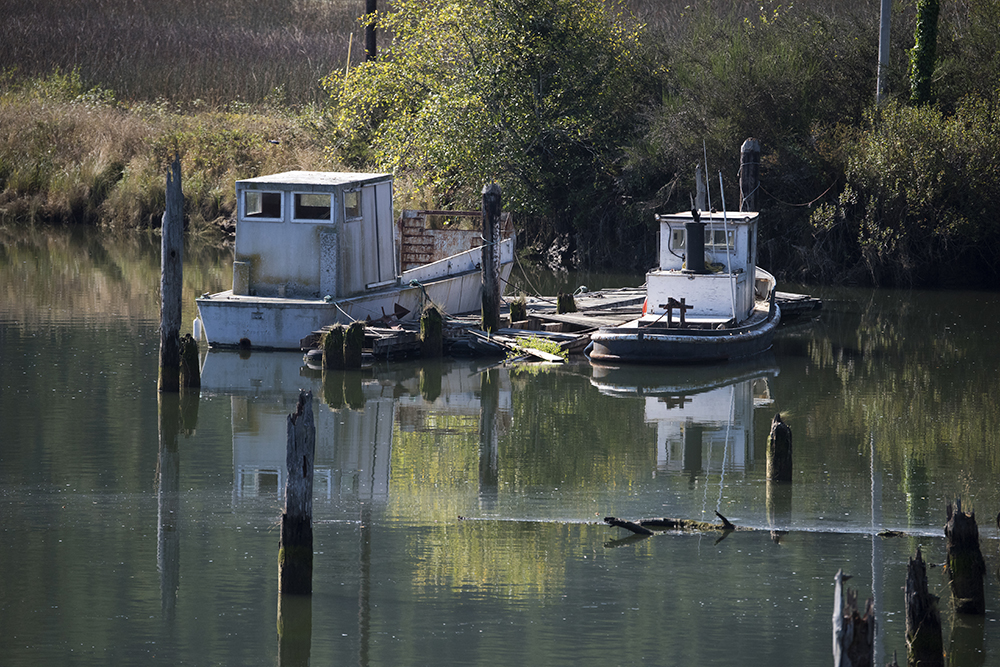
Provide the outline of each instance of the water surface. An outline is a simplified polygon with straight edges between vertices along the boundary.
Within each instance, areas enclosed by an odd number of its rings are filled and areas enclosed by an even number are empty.
[[[297,354],[208,352],[201,393],[183,400],[156,394],[158,249],[154,238],[103,240],[88,232],[35,232],[5,239],[0,255],[0,555],[0,654],[3,664],[363,664],[824,664],[829,661],[833,574],[842,567],[863,598],[874,594],[878,615],[877,664],[905,653],[902,589],[906,565],[919,546],[932,564],[944,561],[945,504],[959,496],[977,512],[988,570],[986,620],[953,624],[942,568],[929,569],[931,589],[940,596],[952,664],[976,665],[1000,662],[997,595],[998,425],[997,294],[809,289],[827,304],[818,321],[783,327],[772,353],[750,363],[696,369],[593,369],[585,363],[529,368],[489,368],[495,360],[392,363],[353,373],[318,373]],[[301,389],[312,391],[317,424],[314,595],[304,606],[277,593],[277,523],[282,503],[285,421]],[[658,535],[641,540],[602,523],[603,516],[714,519],[716,511],[753,532]],[[194,317],[194,295],[227,287],[231,261],[226,252],[190,248],[185,267],[185,322]],[[790,486],[769,488],[764,479],[765,438],[777,411],[793,429],[794,479]],[[903,538],[877,537],[883,529],[904,531]],[[571,289],[574,275],[555,278]]]

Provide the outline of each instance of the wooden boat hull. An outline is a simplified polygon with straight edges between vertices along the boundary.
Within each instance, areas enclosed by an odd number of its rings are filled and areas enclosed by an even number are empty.
[[[248,347],[259,350],[299,350],[303,339],[311,333],[331,324],[380,319],[394,314],[399,308],[408,311],[403,320],[419,318],[425,303],[433,302],[445,312],[454,315],[478,311],[482,306],[482,272],[476,270],[419,283],[395,286],[357,296],[336,300],[271,297],[236,295],[228,291],[196,299],[204,334],[212,348]],[[512,267],[510,262],[501,265],[501,278],[505,284]]]
[[[766,304],[758,307],[745,325],[735,328],[707,330],[659,327],[651,325],[640,326],[642,319],[619,326],[601,329],[593,335],[589,358],[595,363],[701,364],[748,358],[769,350],[781,316],[779,307],[768,310]]]

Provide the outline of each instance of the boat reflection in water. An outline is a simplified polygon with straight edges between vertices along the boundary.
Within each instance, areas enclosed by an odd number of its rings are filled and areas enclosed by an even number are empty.
[[[595,366],[591,382],[601,393],[612,396],[644,397],[645,403],[645,421],[656,426],[657,473],[687,473],[693,480],[700,475],[733,471],[744,472],[754,459],[754,408],[771,404],[767,378],[776,376],[779,371],[772,353],[767,353],[744,361],[707,366],[643,367],[631,366],[613,367]]]
[[[300,390],[313,392],[316,441],[314,488],[315,499],[345,498],[383,503],[389,498],[393,437],[396,428],[404,432],[431,430],[451,417],[478,424],[482,414],[481,380],[476,367],[458,363],[417,365],[403,362],[380,368],[376,374],[370,370],[323,372],[304,363],[302,353],[274,352],[250,354],[214,349],[207,354],[202,369],[202,393],[229,395],[232,407],[234,502],[265,495],[282,495],[285,483],[285,457],[288,414],[293,410]],[[510,411],[510,383],[503,383],[508,389],[498,391],[496,410],[502,415]]]

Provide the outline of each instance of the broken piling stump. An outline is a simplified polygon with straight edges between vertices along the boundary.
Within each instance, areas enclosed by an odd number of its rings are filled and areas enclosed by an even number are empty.
[[[985,610],[984,580],[986,569],[980,547],[978,529],[974,513],[963,513],[961,506],[961,499],[956,499],[954,505],[947,504],[947,522],[945,526],[945,533],[947,540],[947,567],[952,595],[952,606],[957,613],[983,615]]]
[[[363,345],[364,347],[365,327],[363,322],[359,321],[355,321],[348,326],[345,333],[344,348],[344,368],[351,369],[357,369],[361,368]]]
[[[288,415],[287,424],[285,506],[281,518],[279,556],[279,592],[283,594],[302,595],[311,595],[313,557],[312,504],[315,446],[315,426],[313,417],[312,392],[300,392],[295,413]]]
[[[323,334],[320,345],[322,350],[322,367],[326,370],[330,370],[343,369],[345,360],[344,354],[345,346],[345,327],[341,324],[336,324]]]
[[[766,479],[781,482],[792,482],[792,436],[791,429],[783,422],[779,413],[775,415],[772,421],[771,429],[766,448]]]
[[[420,319],[420,330],[421,356],[425,358],[437,358],[442,356],[443,346],[443,319],[440,312],[435,307],[431,306],[424,311]]]
[[[196,388],[200,388],[201,384],[200,379],[200,374],[199,351],[198,344],[191,334],[186,334],[180,341],[180,376],[179,381],[181,389]]]
[[[833,651],[835,667],[872,667],[874,660],[875,617],[872,598],[867,599],[864,617],[859,614],[857,606],[857,593],[842,584],[851,577],[839,569],[834,578],[835,582],[833,622]]]
[[[559,292],[557,296],[557,306],[556,313],[561,314],[577,312],[577,308],[575,304],[573,293],[567,294]]]
[[[909,667],[944,667],[943,646],[941,621],[937,606],[937,597],[928,592],[926,567],[919,546],[915,557],[909,560],[905,585],[906,640]]]

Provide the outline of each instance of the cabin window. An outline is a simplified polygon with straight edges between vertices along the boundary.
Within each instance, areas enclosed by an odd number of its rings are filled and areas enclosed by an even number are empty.
[[[731,230],[719,229],[706,229],[705,234],[705,244],[706,248],[723,249],[731,250],[734,246],[735,236],[735,232]]]
[[[349,220],[362,217],[361,202],[361,194],[360,190],[351,190],[344,193],[345,218]]]
[[[684,251],[686,238],[684,229],[671,229],[671,237],[670,246],[673,251]]]
[[[244,191],[244,205],[243,218],[271,219],[276,219],[280,220],[282,217],[281,202],[281,192]]]
[[[296,193],[294,196],[293,219],[303,221],[329,221],[331,218],[331,195],[327,193]]]

